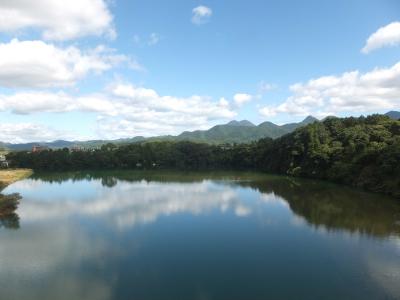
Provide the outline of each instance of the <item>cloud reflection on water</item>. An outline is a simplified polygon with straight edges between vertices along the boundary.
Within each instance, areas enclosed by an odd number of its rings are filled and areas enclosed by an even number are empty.
[[[233,224],[240,231],[219,239],[243,239],[258,244],[259,239],[283,244],[287,250],[299,241],[295,236],[308,239],[312,234],[314,246],[329,242],[340,252],[345,245],[357,248],[360,253],[354,275],[360,270],[369,276],[369,280],[391,295],[400,295],[396,284],[400,276],[397,271],[400,266],[396,261],[400,252],[398,237],[376,240],[370,238],[397,234],[393,212],[397,212],[395,204],[382,202],[380,206],[375,205],[374,199],[361,199],[357,193],[329,189],[319,186],[315,189],[310,185],[305,188],[298,186],[291,190],[290,184],[282,179],[277,182],[255,182],[203,180],[188,182],[105,179],[69,180],[55,183],[39,180],[25,180],[10,186],[8,192],[20,192],[24,198],[18,211],[21,219],[21,229],[16,233],[12,231],[0,231],[0,296],[6,298],[31,299],[30,289],[36,290],[37,299],[96,299],[105,300],[114,298],[124,264],[137,256],[145,261],[145,266],[153,264],[154,256],[147,257],[145,251],[141,252],[144,239],[152,237],[131,237],[132,229],[141,224],[153,224],[162,218],[186,214],[205,217],[218,213],[224,216],[235,216],[247,222],[221,224],[229,234]],[[191,242],[202,241],[206,249],[211,250],[212,238],[193,234]],[[275,251],[272,244],[258,250],[278,258],[281,250]],[[294,247],[292,261],[299,255],[302,260],[313,259],[304,254],[299,254]],[[196,258],[204,259],[203,254],[188,247],[189,255],[200,255]],[[132,275],[145,269],[137,269],[137,260],[135,265],[125,266],[132,269]],[[369,243],[368,251],[358,248],[361,242]],[[325,259],[330,259],[330,251],[318,254]],[[20,280],[30,283],[23,289],[19,289]],[[324,234],[315,235],[313,224]],[[386,244],[383,250],[375,246],[381,242]],[[172,253],[179,244],[170,243]],[[245,257],[237,257],[239,264],[241,260],[247,261]],[[179,228],[173,234],[182,235]],[[185,222],[189,227],[193,219]],[[105,223],[109,227],[97,228]],[[259,230],[257,226],[264,227],[265,231]],[[273,240],[275,233],[279,239]],[[217,251],[209,254],[218,255]],[[214,271],[219,271],[216,265]],[[68,290],[68,294],[62,292]]]
[[[15,184],[13,188],[25,192],[25,198],[18,212],[24,223],[39,221],[58,220],[81,215],[99,218],[103,218],[122,229],[139,224],[144,224],[156,221],[161,216],[169,216],[173,214],[188,213],[195,215],[210,213],[214,210],[222,212],[233,211],[235,215],[240,217],[249,215],[253,210],[248,204],[244,204],[234,188],[230,188],[207,181],[189,184],[175,183],[150,182],[142,181],[130,183],[120,182],[112,188],[108,188],[97,183],[85,188],[91,189],[90,196],[77,200],[75,196],[70,198],[64,194],[51,194],[52,201],[42,200],[35,193],[30,194],[31,187],[30,182],[36,190],[41,188],[37,181],[28,180]]]

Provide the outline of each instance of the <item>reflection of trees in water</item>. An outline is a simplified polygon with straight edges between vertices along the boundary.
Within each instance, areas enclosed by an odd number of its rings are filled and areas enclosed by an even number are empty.
[[[200,182],[204,180],[215,180],[219,182],[225,179],[227,184],[235,184],[257,190],[262,193],[267,194],[273,193],[287,201],[292,211],[303,218],[310,224],[316,226],[323,226],[328,230],[336,230],[340,229],[384,237],[392,234],[400,235],[400,201],[388,197],[364,192],[346,187],[313,180],[303,180],[280,176],[272,176],[263,174],[234,172],[202,172],[134,171],[99,171],[97,172],[74,172],[37,174],[31,178],[44,181],[60,183],[69,180],[75,181],[84,180],[101,180],[103,186],[114,187],[119,181],[134,182],[144,180],[150,182]]]
[[[328,230],[335,230],[339,229],[366,234],[383,237],[391,235],[400,235],[400,204],[397,200],[384,196],[364,192],[341,186],[309,180],[296,180],[288,178],[276,179],[263,182],[250,182],[241,184],[258,190],[263,193],[274,193],[282,198],[287,202],[294,213],[302,217],[310,224],[316,226],[323,226]]]
[[[114,177],[113,177],[107,176],[109,177],[104,177],[101,179],[102,185],[110,188],[116,186],[118,182],[116,178]]]
[[[188,182],[186,183],[200,182],[204,180],[235,180],[235,181],[244,177],[251,180],[262,177],[266,178],[264,174],[251,172],[247,173],[243,172],[227,172],[223,171],[207,172],[197,171],[199,172],[177,172],[165,170],[163,171],[134,171],[124,170],[122,171],[95,171],[89,172],[85,171],[50,173],[36,173],[29,179],[43,181],[51,183],[60,183],[68,181],[72,181],[72,182],[84,180],[92,181],[93,180],[101,180],[102,184],[109,187],[115,186],[118,181],[133,182],[144,180],[150,182]]]
[[[15,212],[18,207],[21,196],[18,194],[4,195],[0,194],[0,228],[2,227],[12,229],[18,229],[19,227],[19,217],[17,213]]]

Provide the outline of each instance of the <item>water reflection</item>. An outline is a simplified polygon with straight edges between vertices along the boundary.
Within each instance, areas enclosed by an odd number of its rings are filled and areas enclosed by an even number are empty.
[[[28,180],[15,184],[15,189],[36,189],[33,196],[45,198],[46,191],[39,192],[41,183],[46,182],[54,184],[71,183],[79,197],[85,196],[77,202],[76,195],[70,199],[64,194],[58,196],[57,191],[47,191],[53,201],[36,201],[27,203],[21,211],[21,216],[27,220],[59,218],[79,214],[95,216],[105,216],[111,222],[121,228],[132,226],[136,224],[153,222],[161,216],[183,213],[201,214],[217,209],[222,212],[231,210],[238,216],[245,216],[257,209],[256,203],[246,203],[246,198],[238,194],[238,188],[249,188],[262,194],[260,198],[263,202],[267,199],[286,204],[298,217],[295,222],[303,219],[311,225],[328,230],[343,230],[381,237],[400,234],[400,203],[394,199],[380,195],[372,194],[344,187],[316,181],[269,176],[259,174],[227,173],[176,173],[128,172],[98,173],[72,172],[74,173],[40,174]],[[85,194],[83,190],[93,189],[90,194]]]
[[[5,227],[3,228],[12,229],[18,229],[20,225],[19,224],[19,217],[16,211],[18,207],[21,198],[19,194],[4,195],[0,193],[0,228]]]
[[[17,211],[20,217],[21,227],[18,231],[7,230],[0,231],[0,299],[226,299],[395,299],[400,297],[398,285],[400,274],[399,203],[392,199],[324,183],[255,174],[225,173],[205,174],[115,172],[111,173],[84,173],[44,174],[12,184],[4,192],[8,193],[19,192],[23,197]]]
[[[308,223],[317,227],[323,227],[328,230],[333,230],[342,229],[351,232],[383,237],[393,235],[400,235],[400,202],[395,199],[375,194],[368,193],[341,186],[309,180],[299,180],[291,178],[276,178],[265,182],[248,182],[244,184],[258,190],[262,193],[268,194],[273,193],[286,201],[289,205],[292,212],[305,219]]]
[[[111,287],[115,281],[111,278],[103,278],[100,274],[105,268],[105,260],[107,256],[107,265],[116,257],[118,249],[115,245],[106,243],[104,239],[88,236],[78,225],[58,226],[54,224],[46,224],[32,227],[22,227],[17,235],[0,235],[0,299],[16,299],[20,300],[29,299],[51,300],[56,299],[77,299],[102,300],[111,299]],[[85,272],[79,272],[80,267],[89,269]],[[95,272],[89,272],[91,267]]]
[[[137,181],[129,183],[123,181],[111,189],[106,185],[102,187],[99,182],[93,183],[89,186],[83,182],[75,187],[75,193],[79,193],[76,197],[66,198],[64,193],[57,195],[52,189],[46,190],[32,182],[36,189],[31,189],[29,180],[13,186],[14,188],[24,191],[25,197],[34,201],[25,201],[19,212],[22,219],[27,222],[65,219],[72,216],[89,216],[95,218],[101,218],[105,221],[122,229],[136,225],[150,223],[157,220],[161,216],[169,216],[174,214],[187,213],[195,215],[203,214],[216,209],[222,212],[231,210],[238,216],[245,216],[251,212],[251,208],[242,202],[233,189],[227,189],[223,186],[207,181],[190,184]],[[83,194],[78,191],[92,189],[90,195]],[[51,197],[51,201],[46,199],[45,192]],[[79,195],[84,197],[79,199]]]

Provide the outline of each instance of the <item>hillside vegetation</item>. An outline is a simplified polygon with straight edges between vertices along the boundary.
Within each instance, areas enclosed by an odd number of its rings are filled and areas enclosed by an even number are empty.
[[[378,192],[388,193],[400,197],[400,121],[396,121],[385,116],[376,115],[365,118],[347,118],[343,119],[331,118],[321,123],[317,122],[300,129],[279,139],[265,147],[265,151],[259,159],[259,168],[277,173],[284,173],[296,176],[319,178],[352,185]]]
[[[311,116],[309,116],[301,122],[282,125],[277,125],[271,122],[263,122],[257,126],[246,120],[240,121],[232,121],[226,124],[215,126],[208,130],[199,130],[191,132],[184,132],[172,139],[176,141],[190,141],[216,144],[229,143],[249,143],[266,137],[275,139],[293,131],[300,127],[305,126],[318,120]]]
[[[144,142],[118,146],[111,144],[103,145],[99,150],[74,152],[67,149],[43,151],[39,153],[19,152],[11,152],[8,156],[13,166],[45,170],[115,169],[153,168],[192,169],[247,169],[296,176],[323,179],[359,187],[372,191],[385,193],[400,197],[400,122],[383,115],[374,115],[369,117],[351,118],[329,118],[321,122],[315,122],[274,140],[270,138],[261,139],[253,143],[217,145],[184,141],[168,141]]]
[[[140,142],[173,141],[188,141],[200,143],[218,144],[231,143],[249,143],[266,137],[275,138],[282,136],[293,131],[298,128],[318,120],[310,116],[300,122],[281,125],[282,126],[269,122],[263,122],[257,126],[246,120],[238,121],[231,121],[226,124],[217,125],[207,130],[186,131],[176,136],[169,135],[163,136],[158,136],[146,138],[141,136],[130,138],[113,140],[69,141],[59,140],[51,142],[27,143],[20,144],[0,143],[0,147],[16,151],[31,150],[34,145],[42,145],[54,149],[71,148],[76,146],[86,148],[97,148],[108,143],[112,143],[118,145],[123,145]]]

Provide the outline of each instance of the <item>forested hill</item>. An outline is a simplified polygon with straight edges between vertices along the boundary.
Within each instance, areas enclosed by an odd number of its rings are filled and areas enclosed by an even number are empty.
[[[326,179],[336,182],[343,183],[364,188],[373,191],[387,193],[400,197],[400,121],[381,115],[374,115],[364,118],[329,118],[322,122],[311,124],[273,142],[267,142],[265,147],[258,145],[263,152],[257,160],[261,169],[271,172],[288,174],[296,176]]]
[[[257,126],[247,120],[237,121],[231,121],[226,124],[217,125],[207,130],[186,131],[176,136],[169,135],[167,136],[158,136],[147,138],[142,136],[138,136],[131,138],[112,140],[67,141],[61,140],[50,142],[27,143],[21,144],[0,143],[0,148],[18,151],[23,150],[31,150],[32,146],[39,145],[45,146],[54,149],[79,147],[88,148],[96,148],[108,143],[112,143],[118,145],[147,141],[185,141],[200,142],[214,144],[249,143],[266,137],[273,138],[277,138],[292,132],[296,129],[315,122],[319,120],[311,116],[307,116],[302,122],[279,125],[267,121],[262,123]],[[400,112],[396,111],[390,111],[384,115],[396,120],[400,119]]]
[[[313,122],[318,121],[315,117],[310,116],[300,122],[282,125],[280,126],[270,122],[263,122],[257,126],[246,120],[238,121],[231,121],[227,124],[217,125],[207,130],[199,130],[190,132],[186,131],[176,136],[159,136],[147,138],[140,136],[125,139],[111,140],[74,141],[76,142],[60,140],[52,142],[29,143],[21,144],[10,144],[0,143],[0,148],[4,148],[17,151],[24,150],[31,150],[34,145],[42,145],[54,149],[78,147],[91,148],[96,148],[108,143],[112,143],[118,145],[147,141],[184,141],[201,142],[213,144],[236,143],[247,143],[258,140],[265,137],[276,138],[291,132],[295,129]]]
[[[328,118],[321,122],[315,122],[277,139],[265,138],[253,143],[229,145],[217,145],[184,141],[163,141],[135,143],[118,146],[111,144],[103,145],[101,149],[88,151],[72,151],[68,149],[43,151],[39,153],[19,152],[10,153],[8,157],[13,167],[25,167],[40,170],[120,169],[242,169],[256,170],[273,173],[329,180],[363,188],[372,191],[394,195],[400,198],[400,122],[383,115],[375,115],[361,118]]]
[[[385,115],[391,118],[392,119],[396,120],[400,120],[400,112],[398,111],[390,111],[385,114]]]
[[[215,126],[208,130],[199,130],[191,132],[184,132],[176,137],[173,140],[181,141],[185,140],[188,141],[210,143],[214,144],[229,143],[247,143],[259,140],[259,139],[268,137],[271,138],[277,138],[291,132],[297,128],[307,125],[319,120],[311,116],[310,116],[298,123],[293,123],[282,125],[277,125],[271,122],[263,122],[257,126],[246,120],[238,121],[232,121],[226,124]]]

